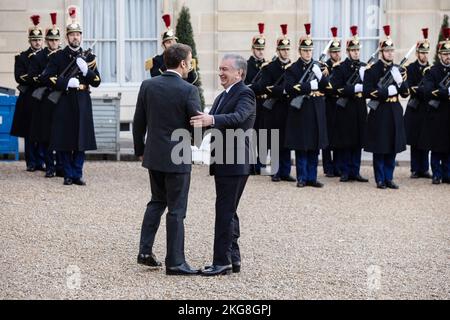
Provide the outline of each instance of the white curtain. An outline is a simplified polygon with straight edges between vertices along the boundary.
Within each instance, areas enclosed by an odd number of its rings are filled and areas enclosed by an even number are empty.
[[[96,39],[97,42],[93,50],[97,57],[97,63],[101,77],[103,82],[111,82],[113,83],[118,81],[117,74],[117,32],[116,27],[117,23],[116,18],[116,0],[89,0],[83,2],[83,36],[85,40],[84,47],[90,47]]]
[[[334,26],[338,27],[338,36],[343,39],[342,43],[343,49],[345,46],[345,42],[350,36],[349,26],[353,25],[357,25],[360,38],[373,38],[371,39],[362,39],[361,59],[365,62],[376,49],[378,44],[379,28],[379,24],[380,0],[316,0],[312,2],[312,30],[313,38],[331,38],[331,33],[330,28]],[[324,40],[315,40],[314,43],[315,48],[314,53],[315,60],[320,56],[328,41]]]
[[[376,50],[378,45],[379,29],[379,24],[380,0],[350,0],[350,25],[357,25],[358,27],[360,37],[371,37],[376,39],[361,40],[362,45],[361,54],[361,60],[366,62]]]
[[[125,76],[125,82],[140,82],[146,79],[146,73],[144,67],[144,61],[157,53],[157,11],[157,0],[125,0]]]
[[[313,6],[312,13],[312,33],[314,44],[314,58],[318,59],[329,40],[314,40],[318,38],[331,38],[331,27],[338,27],[338,36],[342,37],[343,32],[342,27],[342,10],[343,0],[316,0],[311,2]]]

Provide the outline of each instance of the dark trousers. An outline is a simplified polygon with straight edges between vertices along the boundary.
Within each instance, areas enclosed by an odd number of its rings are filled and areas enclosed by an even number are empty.
[[[344,150],[335,151],[335,153],[338,152],[339,156],[337,163],[342,176],[352,177],[353,178],[360,175],[361,159],[362,154],[361,149],[342,149]]]
[[[64,177],[71,179],[81,179],[83,175],[83,169],[85,158],[85,151],[63,151],[60,152],[61,160],[64,172]]]
[[[25,158],[27,168],[39,168],[44,166],[44,151],[41,145],[35,142],[33,142],[28,138],[24,138]]]
[[[386,183],[386,181],[392,181],[395,167],[395,162],[396,154],[381,154],[373,153],[373,163],[375,179],[377,183]]]
[[[325,148],[327,149],[322,149],[322,162],[324,173],[325,174],[330,174],[338,176],[342,173],[340,173],[340,169],[338,166],[338,151],[334,150],[330,148]]]
[[[277,173],[274,175],[277,177],[286,177],[290,175],[291,169],[291,152],[289,149],[281,148],[279,154],[279,160]]]
[[[45,150],[44,154],[44,158],[47,172],[55,173],[57,171],[63,171],[63,167],[61,159],[61,154],[62,153],[58,152],[55,153],[55,151],[50,149],[48,144],[42,144],[44,150]]]
[[[313,182],[317,181],[317,174],[319,151],[295,151],[296,159],[296,166],[297,182]]]
[[[450,158],[448,153],[432,152],[431,153],[431,166],[432,170],[433,178],[444,179],[450,179],[450,171],[449,165],[450,167],[449,158]]]
[[[421,174],[425,173],[429,171],[429,151],[426,151],[420,150],[414,147],[411,147],[411,172]]]
[[[184,221],[186,214],[191,173],[167,173],[149,170],[151,193],[151,199],[147,206],[142,225],[140,241],[140,254],[151,254],[155,239],[156,234],[160,224],[161,217],[168,207],[168,213],[166,216],[166,226],[167,246],[165,262],[167,267],[175,267],[185,263],[184,244]]]
[[[238,242],[240,235],[239,219],[237,213],[237,208],[249,176],[215,176],[216,196],[215,212],[216,210],[215,224],[214,247],[213,264],[222,266],[227,265],[241,261],[240,252]]]

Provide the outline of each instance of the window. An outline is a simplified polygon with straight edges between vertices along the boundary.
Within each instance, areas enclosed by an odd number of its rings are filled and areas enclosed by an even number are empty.
[[[85,47],[89,47],[96,41],[94,51],[97,56],[97,62],[103,83],[109,83],[117,85],[135,85],[146,79],[147,75],[144,69],[144,61],[157,53],[159,25],[157,21],[159,6],[159,0],[83,0],[83,26]]]
[[[358,25],[358,32],[362,47],[361,50],[361,60],[366,62],[377,48],[379,39],[381,2],[383,0],[314,0],[312,3],[312,35],[315,42],[315,47],[314,54],[316,59],[320,56],[331,36],[330,28],[334,26],[338,27],[338,35],[342,40],[342,46],[345,50],[346,39],[350,38],[350,26],[354,25]]]

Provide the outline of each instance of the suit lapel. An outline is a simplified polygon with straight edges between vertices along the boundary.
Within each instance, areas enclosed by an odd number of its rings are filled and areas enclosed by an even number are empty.
[[[242,80],[234,85],[233,86],[227,95],[224,99],[221,104],[220,109],[218,114],[223,114],[226,109],[227,105],[231,98],[235,95],[238,90],[238,89],[242,84]],[[212,110],[211,109],[211,114],[215,114],[216,110],[217,110],[218,104],[220,100],[221,95],[220,94],[214,103],[215,104]]]

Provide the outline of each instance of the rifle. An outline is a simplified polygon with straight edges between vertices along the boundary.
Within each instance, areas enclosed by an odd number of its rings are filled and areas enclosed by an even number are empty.
[[[447,73],[446,77],[439,83],[439,89],[444,89],[448,90],[450,85],[450,73]],[[440,101],[438,100],[430,100],[429,103],[430,106],[436,109],[439,107],[440,103]]]
[[[412,97],[408,102],[406,106],[416,110],[420,103],[420,101],[417,97]],[[421,80],[418,84],[417,86],[418,88],[422,85],[425,77],[424,74]]]
[[[377,85],[379,91],[387,88],[388,87],[393,84],[394,80],[392,75],[391,72],[392,67],[395,66],[399,67],[399,69],[404,68],[404,66],[408,60],[409,57],[416,48],[416,45],[415,45],[411,47],[411,48],[404,57],[401,61],[399,65],[395,65],[393,64],[391,68],[388,69],[384,75],[379,81]],[[376,100],[370,100],[368,104],[367,104],[369,108],[375,111],[378,107],[380,103],[380,101]]]
[[[249,85],[250,86],[251,86],[258,82],[260,77],[261,77],[262,73],[262,69],[263,65],[261,65],[261,67],[258,72],[253,78]],[[271,62],[275,61],[277,57],[276,55],[272,58]]]
[[[279,98],[268,98],[270,99],[266,99],[263,104],[263,107],[269,110],[272,110],[274,106],[278,99]],[[277,80],[273,85],[274,86],[276,86],[280,84],[284,79],[284,72]]]
[[[80,57],[84,59],[92,52],[92,48],[95,46],[96,42],[94,42],[94,43],[91,48],[90,48],[83,52],[78,56],[74,58],[71,62],[63,71],[60,75],[60,77],[69,78],[69,79],[75,77],[80,71],[78,66],[76,63],[77,58]],[[53,91],[49,94],[48,98],[52,103],[57,104],[59,101],[63,92],[61,91]]]
[[[313,80],[314,74],[312,71],[313,66],[316,64],[323,64],[333,40],[330,40],[329,42],[320,56],[318,62],[312,61],[298,83],[300,84],[304,82],[309,82]],[[293,107],[300,110],[306,97],[305,95],[300,95],[291,100],[293,101],[289,104]]]
[[[345,85],[349,85],[353,87],[358,83],[361,82],[360,71],[360,67],[356,69],[352,75],[348,80]],[[349,98],[345,97],[341,97],[337,100],[336,104],[340,107],[345,108],[349,100]],[[367,63],[367,66],[371,66],[377,59],[377,56],[379,52],[379,47],[371,56]]]
[[[42,100],[43,96],[48,88],[46,87],[40,87],[36,89],[35,89],[32,94],[32,97],[40,101]]]
[[[20,93],[25,94],[29,87],[30,86],[22,85],[18,85],[17,88]]]

